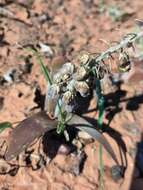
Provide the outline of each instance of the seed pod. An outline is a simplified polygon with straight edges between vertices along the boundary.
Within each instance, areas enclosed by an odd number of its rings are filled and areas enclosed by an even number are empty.
[[[59,72],[61,75],[66,74],[72,74],[74,72],[74,68],[75,68],[74,64],[70,63],[72,62],[68,62],[66,63],[65,63],[59,71]]]
[[[75,87],[76,91],[78,91],[79,92],[81,96],[86,97],[88,95],[89,91],[89,87],[87,83],[83,81],[76,81],[75,83]]]
[[[65,81],[70,77],[69,74],[64,74],[62,77],[62,81]]]
[[[74,76],[75,79],[78,80],[82,80],[86,77],[87,73],[86,69],[83,67],[79,67],[77,70],[77,71]]]
[[[63,64],[62,68],[58,70],[58,72],[53,76],[53,80],[55,83],[59,83],[63,80],[67,80],[65,79],[69,78],[70,75],[73,74],[75,68],[74,64],[73,64],[69,62],[64,64]],[[64,75],[64,79],[63,77]]]
[[[62,102],[67,105],[68,104],[70,103],[72,98],[73,98],[73,95],[71,91],[68,91],[64,93],[62,98]]]
[[[74,79],[70,81],[68,82],[70,83],[68,83],[66,88],[68,88],[66,89],[72,92],[74,91],[75,85],[75,80]]]
[[[119,67],[119,71],[124,72],[126,72],[130,70],[131,68],[131,62],[129,56],[126,52],[124,52],[120,55],[119,60],[120,62]]]
[[[57,73],[55,74],[54,74],[53,78],[53,82],[56,83],[60,83],[62,79],[62,77],[61,73]]]
[[[55,109],[57,102],[57,101],[59,94],[58,94],[60,90],[59,86],[56,85],[56,84],[52,84],[54,85],[48,86],[46,95],[45,100],[44,107],[45,111],[46,111],[52,115],[54,115]]]
[[[82,52],[80,56],[79,54],[79,60],[81,64],[86,64],[88,61],[90,57],[89,53],[87,52],[83,52],[83,54]]]

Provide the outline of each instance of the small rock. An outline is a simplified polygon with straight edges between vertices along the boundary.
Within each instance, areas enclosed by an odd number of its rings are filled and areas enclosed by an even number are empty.
[[[43,24],[43,23],[52,19],[48,14],[48,13],[40,15],[39,16],[37,19],[39,22]]]
[[[87,133],[83,131],[78,131],[78,137],[84,139],[85,140],[89,140],[93,138]]]
[[[17,69],[13,68],[9,70],[3,75],[3,78],[7,83],[12,84],[13,82],[17,82],[20,81],[21,77],[21,74]]]
[[[120,166],[116,165],[112,167],[111,170],[111,175],[113,179],[113,180],[117,181],[121,179],[122,177],[122,168]]]
[[[8,83],[12,83],[13,81],[13,73],[16,71],[12,69],[8,70],[3,76],[3,77]]]

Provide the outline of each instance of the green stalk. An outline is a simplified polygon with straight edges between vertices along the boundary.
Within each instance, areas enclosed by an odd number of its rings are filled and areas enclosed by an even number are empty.
[[[47,69],[44,64],[40,54],[35,50],[31,48],[27,48],[25,49],[31,51],[36,58],[37,59],[37,63],[40,65],[41,69],[42,72],[47,82],[51,85],[52,85],[52,81],[50,77],[50,75]]]
[[[52,81],[50,77],[50,75],[46,67],[45,66],[41,57],[37,51],[31,48],[28,48],[28,50],[32,52],[35,57],[36,57],[37,61],[41,68],[41,70],[47,82],[51,85],[52,85]],[[59,102],[59,101],[58,99],[57,104],[60,114],[61,118],[59,119],[61,119],[58,124],[57,127],[57,133],[59,134],[63,132],[64,130],[66,118],[66,115],[67,114],[63,113],[61,106]]]

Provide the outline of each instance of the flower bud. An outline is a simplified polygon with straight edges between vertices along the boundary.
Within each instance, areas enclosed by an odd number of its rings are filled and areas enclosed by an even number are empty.
[[[73,96],[71,91],[67,91],[63,94],[62,101],[63,103],[67,105],[68,104],[69,104]]]
[[[59,71],[59,73],[64,74],[72,74],[74,72],[74,68],[76,68],[73,66],[75,65],[69,62],[68,62],[66,63],[65,63]]]

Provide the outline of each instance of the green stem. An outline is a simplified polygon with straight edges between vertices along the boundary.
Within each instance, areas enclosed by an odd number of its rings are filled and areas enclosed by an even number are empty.
[[[28,48],[28,50],[30,50],[36,58],[38,63],[40,66],[44,76],[46,80],[49,84],[50,85],[54,84],[53,83],[50,77],[50,75],[46,67],[45,66],[41,57],[37,51],[31,48]],[[63,113],[61,106],[59,101],[60,101],[58,98],[57,104],[60,114],[60,120],[57,127],[57,132],[58,134],[63,132],[64,130],[65,122],[66,118],[65,113]]]
[[[43,73],[47,82],[51,85],[52,85],[52,81],[50,77],[50,75],[46,67],[45,66],[41,57],[41,55],[39,55],[39,53],[34,50],[33,51],[33,52],[37,59],[37,61],[41,68],[41,70]]]

